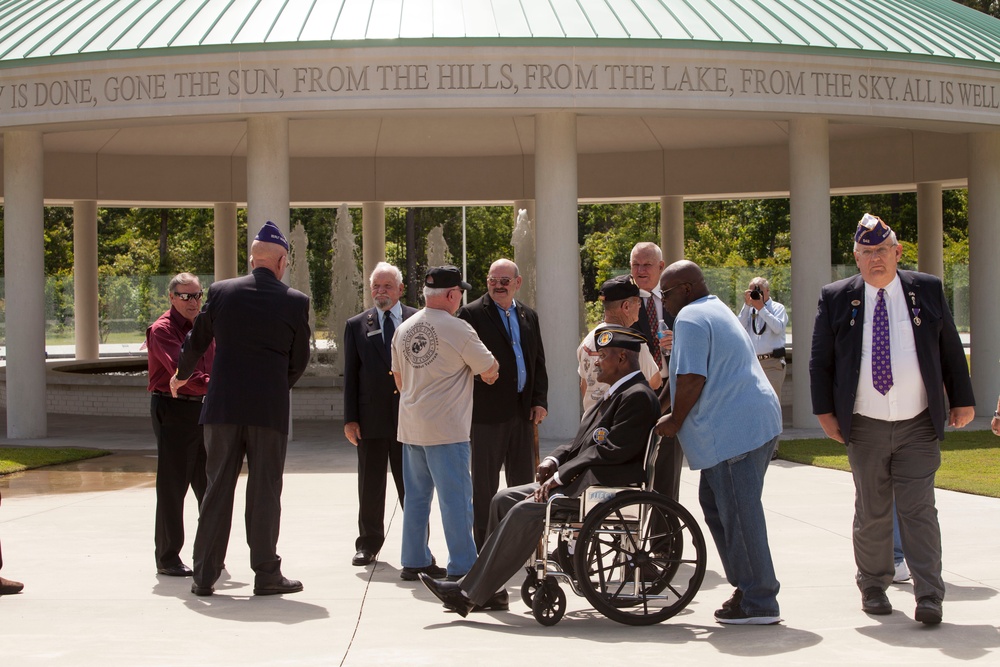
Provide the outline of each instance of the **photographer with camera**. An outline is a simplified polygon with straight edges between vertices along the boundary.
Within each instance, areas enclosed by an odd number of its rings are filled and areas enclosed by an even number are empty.
[[[785,346],[785,330],[788,320],[784,306],[770,298],[770,286],[768,280],[758,276],[751,280],[747,289],[744,293],[744,305],[737,317],[750,336],[755,352],[768,380],[780,401],[782,385],[786,375]]]

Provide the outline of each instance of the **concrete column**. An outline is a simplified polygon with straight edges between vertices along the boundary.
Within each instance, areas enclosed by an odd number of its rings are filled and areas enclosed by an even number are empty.
[[[223,280],[238,276],[238,244],[237,207],[235,203],[228,202],[214,204],[214,280]]]
[[[1000,375],[997,371],[997,361],[1000,356],[1000,309],[996,305],[997,286],[1000,281],[1000,205],[1000,133],[971,134],[969,142],[968,196],[971,363],[972,382],[977,405],[976,415],[992,415],[1000,389]]]
[[[289,208],[290,204],[289,185],[289,142],[287,118],[273,115],[251,116],[248,120],[247,190],[248,206],[248,249],[261,226],[269,220],[275,223],[286,237],[290,234]],[[289,276],[287,271],[284,280],[287,284]]]
[[[809,371],[810,350],[817,303],[821,288],[831,280],[830,201],[829,133],[827,120],[819,118],[806,118],[789,122],[790,190],[790,211],[792,274],[793,390],[793,426],[797,428],[816,428],[819,422],[812,413]]]
[[[289,152],[288,118],[272,115],[261,116],[253,116],[248,119],[247,191],[248,209],[247,213],[248,225],[247,241],[249,262],[249,249],[260,227],[269,220],[277,225],[286,238],[290,235]],[[290,407],[288,440],[293,441],[293,427]],[[291,271],[286,271],[282,281],[289,285]]]
[[[579,261],[577,200],[578,196],[577,139],[576,115],[568,112],[542,113],[535,117],[535,154],[536,240],[537,256],[545,259],[537,265],[537,308],[542,318],[541,327],[549,379],[548,394],[548,417],[541,425],[541,436],[549,438],[572,438],[578,428],[581,415],[578,378],[571,370],[576,367],[575,348],[582,334],[579,329],[581,289]]]
[[[43,191],[43,156],[42,133],[32,131],[12,131],[4,133],[4,208],[6,351],[7,437],[13,439],[42,438],[47,436],[45,361],[45,329]]]
[[[362,206],[362,243],[363,277],[364,287],[362,291],[365,310],[374,306],[369,287],[371,273],[378,262],[385,261],[385,245],[386,241],[385,222],[385,207],[384,202],[364,202]]]
[[[99,358],[99,348],[100,336],[99,332],[98,277],[98,235],[97,202],[92,200],[73,202],[74,278],[75,359],[80,360],[94,360]]]
[[[942,186],[940,182],[917,183],[918,233],[918,269],[923,272],[935,275],[943,278],[943,217]]]
[[[668,196],[660,198],[660,243],[665,264],[668,265],[684,258],[684,200],[682,196]]]

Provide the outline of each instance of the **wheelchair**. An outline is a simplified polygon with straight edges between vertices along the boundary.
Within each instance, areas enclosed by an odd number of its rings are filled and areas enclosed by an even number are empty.
[[[645,461],[646,481],[642,486],[618,488],[589,487],[578,500],[556,495],[547,502],[545,527],[537,553],[526,565],[527,575],[521,587],[521,598],[541,625],[552,626],[561,620],[566,611],[567,597],[559,583],[564,582],[578,595],[583,595],[600,614],[620,623],[639,626],[656,624],[674,616],[689,604],[701,587],[706,567],[706,551],[704,537],[694,517],[680,504],[652,490],[658,437],[651,431],[647,443]]]

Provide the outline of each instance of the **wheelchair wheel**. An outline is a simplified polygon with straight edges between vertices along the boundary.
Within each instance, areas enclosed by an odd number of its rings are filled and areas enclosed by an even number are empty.
[[[554,580],[548,579],[540,584],[535,592],[531,606],[534,618],[543,626],[552,626],[558,623],[566,612],[567,600],[565,593]]]
[[[527,575],[521,587],[520,592],[522,602],[528,607],[532,607],[535,593],[539,587],[539,580],[534,570],[528,569]]]
[[[579,535],[574,556],[578,586],[588,600],[600,613],[618,622],[631,625],[650,625],[670,618],[686,607],[695,596],[704,578],[706,554],[704,538],[693,516],[679,504],[657,493],[639,492],[623,494],[596,507],[588,514]]]

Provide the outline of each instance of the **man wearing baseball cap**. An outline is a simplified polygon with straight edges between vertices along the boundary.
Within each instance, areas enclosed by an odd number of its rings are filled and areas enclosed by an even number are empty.
[[[646,338],[637,331],[622,326],[608,326],[596,335],[598,379],[610,386],[602,399],[585,415],[574,440],[557,448],[539,464],[536,474],[537,482],[502,490],[493,497],[488,538],[468,575],[458,582],[439,582],[423,573],[419,578],[445,606],[463,616],[478,609],[508,609],[507,594],[503,586],[525,563],[536,547],[543,532],[548,497],[551,492],[577,498],[590,486],[627,486],[641,483],[645,476],[643,459],[648,435],[660,413],[659,400],[638,369],[639,350],[646,346]]]
[[[437,578],[462,576],[469,570],[477,555],[473,534],[473,521],[470,436],[473,404],[473,385],[476,374],[489,384],[497,381],[499,365],[470,324],[454,316],[461,304],[463,291],[471,289],[455,266],[441,266],[428,269],[424,282],[425,308],[403,321],[392,339],[392,372],[400,395],[397,439],[403,446],[403,475],[406,494],[403,515],[401,579],[415,581],[421,573]],[[437,566],[428,544],[428,525],[431,501],[436,489],[448,553],[447,569]]]

